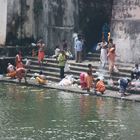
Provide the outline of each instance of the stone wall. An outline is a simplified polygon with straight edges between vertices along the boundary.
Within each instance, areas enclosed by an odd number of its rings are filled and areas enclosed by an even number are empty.
[[[57,45],[59,44],[61,47],[62,40],[66,39],[68,42],[69,47],[71,48],[72,39],[72,35],[75,29],[76,23],[75,25],[77,18],[78,20],[78,0],[58,0],[60,1],[54,0],[48,0],[48,10],[44,8],[44,12],[45,11],[47,10],[48,14],[46,21],[47,21],[47,29],[48,36],[46,36],[47,40],[47,44],[49,48],[53,48]],[[46,13],[45,15],[47,15]]]
[[[140,1],[138,0],[114,0],[112,14],[111,26],[111,30],[112,36],[116,45],[117,49],[118,61],[129,62],[135,62],[139,63],[140,61],[140,21]]]
[[[6,44],[9,45],[26,45],[26,42],[30,42],[30,39],[34,38],[35,33],[34,26],[35,22],[34,22],[33,5],[33,0],[10,0],[8,1],[7,10],[8,8],[7,13],[8,11],[7,16],[7,33]],[[15,7],[17,8],[14,8]]]
[[[1,1],[0,6],[0,45],[4,45],[6,40],[5,41],[6,36],[6,32],[7,20],[7,0],[1,0],[0,3]]]
[[[68,41],[69,47],[71,47],[72,39],[72,35],[77,25],[76,25],[78,18],[78,0],[26,0],[12,0],[8,1],[8,8],[7,37],[7,45],[21,45],[23,46],[32,42],[36,42],[39,38],[43,38],[43,39],[47,45],[47,51],[51,52],[54,50],[55,46],[59,44],[61,45],[61,43],[63,39],[67,39]],[[15,8],[12,7],[17,7]]]
[[[62,39],[67,39],[70,48],[72,48],[72,34],[75,32],[82,32],[85,36],[87,43],[87,48],[92,49],[94,44],[101,40],[102,25],[106,22],[111,25],[111,34],[117,47],[117,53],[119,57],[118,61],[139,62],[140,60],[140,46],[139,48],[140,40],[140,15],[139,11],[140,7],[140,1],[138,0],[93,0],[95,1],[87,0],[39,0],[1,0],[0,11],[1,18],[0,27],[0,44],[5,44],[5,35],[6,37],[6,45],[18,45],[23,46],[29,45],[33,42],[36,42],[39,38],[43,38],[43,39],[47,45],[47,53],[53,53],[55,46],[59,44],[61,46]],[[113,5],[113,10],[111,9]]]

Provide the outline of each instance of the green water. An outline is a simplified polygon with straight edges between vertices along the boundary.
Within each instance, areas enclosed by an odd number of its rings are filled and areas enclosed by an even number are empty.
[[[0,83],[0,140],[140,140],[140,103],[129,102],[120,100],[116,100],[109,98],[96,97],[92,96],[87,96],[69,93],[62,92],[62,91],[43,89],[32,87],[28,87],[11,84],[4,84]]]

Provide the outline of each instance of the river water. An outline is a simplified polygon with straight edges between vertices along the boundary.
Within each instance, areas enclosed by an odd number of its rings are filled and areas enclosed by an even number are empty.
[[[129,101],[117,100],[110,98],[106,98],[68,93],[62,91],[45,89],[40,88],[32,87],[21,86],[13,84],[0,83],[0,140],[140,140],[140,103],[131,102]]]

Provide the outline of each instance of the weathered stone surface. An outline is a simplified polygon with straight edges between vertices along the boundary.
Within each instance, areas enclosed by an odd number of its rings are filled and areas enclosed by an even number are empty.
[[[47,45],[47,51],[49,54],[53,52],[56,45],[62,45],[61,43],[63,39],[67,39],[69,47],[72,48],[72,33],[81,31],[85,36],[88,49],[91,50],[96,43],[101,40],[102,31],[102,27],[105,22],[108,22],[111,26],[111,34],[117,47],[117,53],[120,57],[119,56],[119,61],[130,62],[140,62],[140,46],[139,48],[140,40],[140,11],[140,0],[93,0],[95,1],[87,0],[39,0],[2,0],[0,7],[1,12],[0,33],[0,44],[5,44],[5,39],[8,46],[9,45],[22,45],[20,46],[30,45],[31,42],[36,42],[37,39],[42,38]],[[111,19],[111,24],[109,23]]]
[[[98,94],[98,95],[93,92],[94,91],[88,92],[83,90],[77,86],[59,86],[58,83],[51,82],[47,84],[42,85],[38,84],[37,84],[35,80],[28,80],[28,84],[24,83],[24,81],[22,81],[21,85],[32,86],[41,87],[39,88],[44,88],[55,89],[67,92],[71,92],[77,94],[82,94],[94,96],[100,96],[106,98],[104,97],[109,98],[113,98],[129,101],[136,102],[140,102],[140,95],[138,94],[128,94],[128,95],[124,97],[120,97],[122,96],[116,91],[106,90],[104,94],[102,95],[103,94]],[[0,77],[0,82],[7,82],[12,83],[19,84],[17,80],[10,79],[3,77],[1,79]]]
[[[139,27],[140,21],[140,1],[138,0],[114,0],[112,14],[112,20],[111,25],[112,35],[117,47],[117,54],[119,55],[119,59],[120,61],[129,62],[135,62],[139,63],[140,59],[140,46],[139,48],[140,40],[140,25]]]
[[[6,36],[6,32],[7,18],[7,0],[1,0],[0,3],[0,45],[4,45],[6,40],[5,41]]]

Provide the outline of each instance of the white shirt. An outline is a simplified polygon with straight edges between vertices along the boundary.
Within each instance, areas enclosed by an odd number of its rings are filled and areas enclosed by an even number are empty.
[[[82,47],[83,45],[81,41],[79,40],[77,40],[76,43],[75,47],[76,51],[82,51]]]

